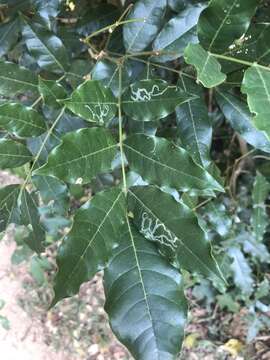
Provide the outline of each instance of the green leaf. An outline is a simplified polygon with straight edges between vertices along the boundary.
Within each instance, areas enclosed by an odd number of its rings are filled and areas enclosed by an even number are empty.
[[[111,90],[105,87],[98,81],[88,80],[79,86],[72,94],[70,99],[65,100],[61,101],[75,114],[80,116],[86,120],[91,122],[95,122],[102,125],[107,123],[115,116],[117,108],[117,101],[113,95]]]
[[[45,249],[43,243],[45,240],[45,232],[42,226],[40,221],[40,217],[37,206],[37,201],[35,198],[33,193],[29,193],[25,190],[23,190],[21,195],[20,202],[21,220],[21,224],[27,226],[29,230],[28,236],[24,238],[24,241],[30,248],[32,250],[39,254]]]
[[[26,146],[20,143],[13,140],[7,139],[0,139],[0,169],[13,168],[18,167],[32,160],[32,155],[29,151]]]
[[[233,44],[234,40],[239,39],[248,29],[251,19],[255,12],[258,2],[255,0],[211,0],[209,5],[201,14],[198,24],[198,35],[201,45],[206,49],[213,52],[222,53],[227,50],[230,45]]]
[[[139,52],[147,48],[154,39],[160,29],[162,25],[166,10],[167,0],[157,0],[153,2],[152,0],[138,0],[130,12],[127,18],[129,20],[134,19],[138,19],[138,21],[125,24],[123,28],[124,43],[125,47],[128,52]]]
[[[163,138],[141,134],[135,134],[127,138],[124,143],[125,152],[131,169],[139,174],[145,179],[151,183],[161,186],[167,186],[181,191],[198,190],[209,191],[210,196],[214,190],[219,191],[223,191],[223,189],[210,174],[197,164],[195,164],[189,154],[184,149],[177,146],[171,142]]]
[[[109,25],[114,23],[118,20],[121,15],[120,9],[115,6],[111,4],[105,3],[96,3],[92,1],[88,5],[82,9],[77,24],[77,30],[80,35],[86,36],[99,30]]]
[[[47,29],[39,23],[33,21],[23,16],[23,35],[27,47],[32,56],[35,58],[38,64],[41,68],[51,72],[60,73],[66,72],[69,66],[69,60],[67,51],[62,42],[54,33]]]
[[[221,66],[214,56],[213,56],[208,52],[202,48],[199,44],[189,44],[186,48],[184,53],[185,61],[189,64],[194,65],[197,71],[197,75],[198,81],[202,83],[205,87],[210,88],[218,85],[224,82],[227,76],[221,72]]]
[[[201,1],[203,0],[168,0],[168,5],[173,11],[178,12],[182,11],[183,10],[190,5],[197,4],[197,3],[201,3],[205,0]]]
[[[174,111],[176,106],[187,101],[193,97],[193,96],[184,92],[176,86],[168,84],[166,81],[160,79],[156,80],[141,80],[133,83],[123,95],[122,103],[124,112],[135,120],[142,121],[149,121],[158,120],[167,116]]]
[[[61,144],[52,150],[48,158],[48,162],[42,167],[35,171],[35,175],[44,175],[53,176],[65,181],[72,183],[89,183],[97,174],[111,170],[111,164],[117,152],[117,145],[110,132],[102,128],[86,128],[73,132],[71,132],[63,136]]]
[[[57,263],[59,269],[55,279],[55,296],[52,304],[54,304],[63,298],[71,296],[77,293],[81,284],[86,281],[89,281],[96,273],[104,268],[112,255],[112,250],[118,243],[121,232],[121,228],[125,220],[125,200],[122,190],[114,188],[103,192],[98,193],[78,210],[75,215],[72,228],[68,235],[64,239],[62,244],[58,252]]]
[[[270,190],[270,185],[268,181],[261,174],[257,173],[254,184],[252,194],[253,205],[252,203],[253,208],[251,220],[251,224],[256,241],[257,242],[262,242],[263,238],[266,228],[269,222],[269,218],[266,212],[265,201],[268,197]]]
[[[37,87],[38,83],[38,79],[37,75],[29,70],[14,63],[8,62],[0,62],[0,94],[5,96],[12,97],[18,94],[21,94],[30,91],[38,94],[38,89]]]
[[[185,77],[181,76],[179,80],[178,84],[183,90],[183,91],[197,95],[197,98],[190,100],[186,103],[181,105],[176,108],[176,119],[179,130],[179,135],[182,145],[191,155],[196,163],[206,167],[210,164],[210,149],[212,137],[212,125],[208,114],[208,110],[204,101],[204,94],[202,88],[194,83],[193,81]]]
[[[104,59],[105,60],[98,61],[94,67],[91,72],[92,79],[95,80],[100,81],[105,87],[109,87],[112,91],[115,96],[118,96],[119,90],[119,72],[118,74],[119,67],[117,64],[108,60]],[[121,67],[122,75],[122,92],[130,83],[131,67],[125,64]]]
[[[46,104],[55,108],[57,108],[61,107],[61,104],[57,101],[60,100],[64,99],[67,97],[67,93],[63,86],[55,81],[51,80],[45,80],[40,77],[39,78],[39,86],[38,84],[39,91],[42,96],[45,103]]]
[[[204,211],[205,215],[211,226],[211,229],[215,230],[220,236],[224,238],[225,237],[229,234],[232,228],[232,221],[231,214],[229,214],[226,208],[223,203],[219,203],[221,202],[217,200],[215,202],[211,202],[204,207]]]
[[[27,227],[28,233],[26,237],[23,237],[23,241],[35,252],[40,253],[43,249],[43,243],[45,239],[45,233],[40,222],[40,217],[38,212],[36,199],[35,199],[33,194],[29,193],[25,190],[21,190],[19,185],[10,185],[0,189],[0,232],[3,232],[9,224],[14,223],[18,225],[23,225]]]
[[[32,0],[33,3],[38,13],[48,24],[50,27],[50,20],[51,18],[55,18],[60,11],[60,8],[61,0],[52,0],[48,1],[40,0]]]
[[[154,60],[158,62],[163,62],[170,61],[183,56],[185,47],[190,43],[198,43],[197,32],[197,24],[199,16],[201,12],[205,7],[203,4],[189,6],[184,10],[174,17],[167,23],[165,25],[155,40],[153,44],[153,50],[158,51],[167,52],[173,54],[167,54],[155,57],[154,56]]]
[[[20,185],[8,185],[8,186],[0,188],[0,233],[4,231],[10,223],[20,224],[20,212],[17,206],[17,202],[18,196],[20,192]]]
[[[48,205],[51,209],[52,214],[56,214],[65,215],[68,209],[69,204],[68,191],[66,184],[59,180],[55,178],[48,176],[33,176],[32,181],[34,185],[39,192],[43,203]]]
[[[248,262],[247,261],[242,252],[239,248],[235,247],[232,247],[228,249],[228,253],[230,257],[233,261],[231,265],[231,268],[233,272],[235,285],[241,289],[243,293],[247,295],[251,294],[253,285],[252,272]]]
[[[1,24],[0,27],[0,57],[1,57],[7,54],[17,42],[18,40],[19,32],[20,28],[18,19],[15,18],[15,19],[7,23]]]
[[[257,149],[270,153],[270,142],[264,132],[258,130],[253,126],[252,121],[252,116],[246,104],[238,98],[227,92],[220,89],[216,89],[216,98],[219,105],[224,115],[233,129],[248,143]]]
[[[12,265],[18,265],[22,263],[27,261],[28,262],[33,253],[32,251],[27,245],[23,244],[22,246],[16,247],[12,255],[11,260]]]
[[[143,238],[129,223],[127,230],[122,234],[120,246],[116,248],[105,272],[104,285],[106,298],[105,309],[108,313],[112,329],[117,337],[129,350],[136,360],[155,360],[176,359],[181,348],[187,315],[187,306],[183,290],[183,282],[182,277],[177,270],[162,258],[155,246]]]
[[[17,136],[22,137],[32,137],[39,136],[47,130],[46,124],[43,117],[35,110],[30,107],[26,107],[19,103],[7,103],[0,106],[0,126],[9,132]]]
[[[259,65],[255,64],[249,68],[245,72],[244,77],[241,89],[242,93],[247,94],[247,100],[250,111],[256,115],[253,117],[253,121],[256,128],[263,131],[270,137],[270,127],[269,123],[270,109],[270,71],[262,68]]]
[[[177,262],[178,266],[183,268],[191,272],[199,273],[216,280],[223,279],[221,272],[214,258],[213,258],[210,244],[206,239],[205,233],[199,225],[198,220],[194,212],[185,205],[176,201],[172,196],[152,186],[140,186],[129,189],[128,196],[128,206],[133,215],[135,224],[139,231],[149,240],[159,245],[161,252],[172,260]]]

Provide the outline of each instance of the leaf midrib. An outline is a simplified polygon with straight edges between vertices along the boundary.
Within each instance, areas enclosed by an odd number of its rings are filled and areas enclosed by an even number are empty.
[[[96,151],[89,154],[84,155],[79,157],[62,163],[56,164],[53,165],[53,168],[61,167],[76,161],[79,161],[83,159],[86,159],[99,153],[109,150],[118,146],[118,144],[114,144],[109,146],[108,146]],[[44,168],[46,166],[45,164]]]
[[[128,216],[126,214],[126,219],[128,227],[128,229],[131,241],[135,259],[137,268],[138,270],[139,278],[143,293],[144,298],[144,302],[145,302],[148,315],[149,319],[151,323],[151,327],[156,346],[155,347],[158,358],[158,360],[160,360],[159,351],[157,340],[158,338],[155,332],[154,321],[152,316],[148,299],[148,295],[145,287],[142,273],[138,256],[136,247],[129,220]]]
[[[25,21],[27,25],[38,40],[44,47],[47,51],[48,54],[54,59],[56,63],[60,68],[61,69],[65,72],[65,69],[62,64],[58,60],[48,47],[41,39],[37,33],[32,27],[26,20],[23,21]],[[56,37],[57,36],[52,33],[51,37],[52,36]]]
[[[84,260],[85,255],[95,239],[97,235],[107,219],[112,210],[113,210],[119,199],[122,195],[123,194],[121,190],[118,195],[107,212],[106,213],[103,219],[100,223],[95,232],[89,241],[82,254],[74,266],[72,271],[66,279],[63,285],[62,284],[62,288],[65,288],[68,282],[73,276],[81,261]]]
[[[217,278],[217,274],[210,268],[195,254],[193,252],[183,241],[183,240],[178,237],[171,229],[168,230],[178,239],[181,244],[189,253],[196,258],[199,263],[201,263],[204,268],[205,268],[212,274]],[[162,223],[165,227],[167,230],[167,227],[165,223],[150,209],[144,204],[140,198],[139,198],[129,189],[128,191],[144,208],[152,214],[152,216]]]
[[[199,178],[183,172],[157,160],[150,157],[136,150],[125,143],[123,145],[136,153],[142,157],[144,157],[150,161],[151,161],[157,164],[162,167],[167,168],[170,170],[190,178],[194,179],[199,182],[203,185],[205,185],[206,181],[204,180],[199,179]]]

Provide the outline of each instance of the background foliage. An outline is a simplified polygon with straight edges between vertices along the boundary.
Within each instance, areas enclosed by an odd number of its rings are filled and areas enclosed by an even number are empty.
[[[263,329],[269,326],[269,243],[267,206],[270,186],[268,165],[270,148],[268,119],[270,84],[268,35],[270,10],[268,2],[252,0],[208,1],[157,0],[138,0],[135,4],[112,1],[10,1],[0,1],[1,24],[0,29],[0,95],[0,169],[13,169],[24,178],[24,183],[0,188],[0,231],[4,232],[10,222],[19,225],[22,232],[15,256],[39,253],[31,259],[31,270],[41,285],[44,280],[44,272],[50,269],[44,250],[60,241],[57,258],[58,271],[54,281],[55,294],[52,305],[77,293],[82,283],[88,281],[99,271],[104,270],[105,306],[114,332],[136,359],[175,359],[180,350],[187,318],[187,302],[190,292],[211,310],[216,304],[227,311],[237,312],[244,303],[249,327],[246,341],[250,341]]]

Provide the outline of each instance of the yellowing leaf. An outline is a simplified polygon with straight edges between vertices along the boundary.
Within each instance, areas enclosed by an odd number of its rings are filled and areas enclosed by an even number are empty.
[[[242,350],[244,345],[243,344],[242,342],[236,339],[230,339],[226,344],[222,346],[222,349],[226,350],[228,352],[233,356],[237,356]]]
[[[198,334],[194,333],[192,334],[191,334],[187,336],[186,337],[184,341],[184,347],[188,348],[186,349],[191,349],[195,347],[197,342],[198,336]]]

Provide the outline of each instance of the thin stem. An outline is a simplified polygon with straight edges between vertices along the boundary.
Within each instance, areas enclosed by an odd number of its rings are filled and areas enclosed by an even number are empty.
[[[130,4],[124,11],[119,18],[118,17],[117,23],[121,22],[128,13],[129,11],[133,6],[133,4]],[[111,32],[108,37],[106,41],[106,43],[104,49],[106,51],[110,42],[112,34],[112,32]],[[121,4],[121,1],[120,2]]]
[[[42,95],[40,96],[35,100],[31,106],[31,108],[33,108],[43,99]]]
[[[143,63],[147,65],[151,65],[154,67],[160,68],[166,70],[176,73],[179,75],[182,75],[192,79],[195,79],[195,77],[184,72],[180,70],[177,70],[173,68],[163,65],[152,62],[148,60],[141,59],[134,56],[128,56],[128,60],[129,59]],[[116,55],[122,57],[123,57],[122,54],[110,52],[112,55]]]
[[[269,67],[258,64],[255,62],[251,62],[243,60],[236,58],[231,57],[224,55],[212,53],[209,53],[213,56],[220,59],[237,63],[248,66],[255,66],[265,70],[270,71],[270,69]]]
[[[119,132],[119,143],[121,159],[121,163],[123,182],[123,190],[126,197],[127,194],[127,185],[125,169],[124,157],[123,142],[123,138],[122,119],[122,108],[121,110],[122,104],[121,105],[122,97],[122,64],[118,64],[119,74],[119,89],[118,100],[118,104]]]
[[[205,200],[193,208],[192,207],[192,211],[195,211],[205,205],[209,202],[213,200],[212,198],[209,198]]]
[[[65,109],[65,106],[64,106],[56,118],[54,122],[48,131],[45,137],[37,154],[35,157],[32,165],[23,184],[22,185],[20,193],[21,194],[24,189],[28,183],[28,182],[32,175],[33,170],[36,164],[39,159],[42,152],[46,144],[54,129],[58,122],[61,118],[64,113]]]
[[[107,26],[103,28],[98,30],[84,38],[83,41],[84,42],[88,43],[90,39],[106,31],[113,32],[118,26],[123,25],[128,23],[139,22],[143,22],[146,20],[143,18],[133,18],[135,19],[130,19],[121,21],[117,21],[114,23]]]
[[[43,96],[41,95],[32,103],[31,108],[34,108],[43,98]],[[57,81],[56,79],[56,83],[59,83],[66,77],[67,73],[63,74]]]
[[[143,56],[154,56],[171,55],[177,55],[180,53],[176,52],[165,51],[161,51],[157,50],[159,51],[146,51],[134,53],[124,55],[125,58]]]

